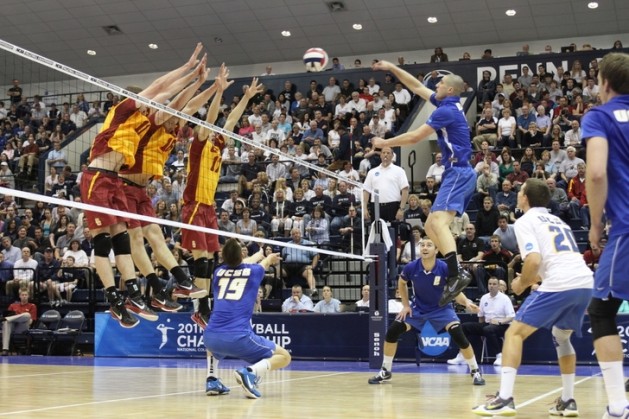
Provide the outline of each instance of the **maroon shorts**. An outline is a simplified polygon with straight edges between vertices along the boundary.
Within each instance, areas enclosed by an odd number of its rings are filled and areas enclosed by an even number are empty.
[[[156,217],[156,214],[149,197],[147,196],[145,188],[138,186],[129,184],[123,181],[123,190],[127,201],[128,211],[136,214],[151,217]],[[128,222],[128,228],[132,229],[149,225],[151,223],[130,218]]]
[[[114,172],[95,170],[84,170],[81,179],[80,189],[81,193],[82,201],[87,204],[103,207],[104,210],[111,209],[128,212],[126,196],[121,192],[123,185],[121,180]],[[99,229],[111,226],[120,223],[128,223],[129,219],[125,217],[120,217],[104,212],[98,212],[85,210],[85,215],[90,229]]]
[[[185,203],[182,210],[182,218],[183,222],[190,225],[210,228],[218,230],[217,220],[214,207],[197,202]],[[182,246],[189,250],[198,250],[212,252],[216,252],[220,250],[218,236],[214,234],[209,234],[191,229],[183,229],[182,234]]]

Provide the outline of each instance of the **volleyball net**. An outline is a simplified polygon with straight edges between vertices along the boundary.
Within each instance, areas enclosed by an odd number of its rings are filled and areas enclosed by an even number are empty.
[[[234,237],[245,243],[268,244],[280,249],[285,247],[310,251],[335,257],[370,262],[369,256],[364,256],[366,234],[351,234],[349,239],[338,231],[349,226],[367,233],[367,227],[361,215],[363,186],[360,181],[328,169],[331,160],[326,156],[323,164],[317,161],[317,153],[322,154],[321,146],[295,152],[292,144],[286,147],[277,141],[259,142],[254,135],[243,135],[217,125],[222,118],[222,125],[231,109],[220,108],[218,121],[206,121],[205,115],[211,111],[211,96],[192,112],[169,106],[202,77],[197,62],[181,73],[179,79],[189,78],[176,93],[165,97],[156,94],[151,99],[138,94],[136,89],[121,87],[0,39],[0,62],[7,80],[17,79],[22,93],[20,98],[11,95],[5,102],[7,117],[0,145],[3,150],[1,165],[9,167],[17,184],[1,183],[0,194],[16,197],[25,202],[43,202],[46,207],[62,206],[79,211],[100,212],[169,228],[166,242],[176,243],[182,231],[193,230],[225,237]],[[161,173],[155,173],[145,186],[157,213],[155,217],[85,204],[75,180],[98,133],[108,126],[107,113],[125,98],[131,98],[154,115],[159,112],[174,117],[179,121],[172,133],[172,143],[163,146],[172,148]],[[192,169],[190,141],[199,127],[210,130],[213,136],[221,135],[225,140],[224,161],[216,191],[204,190],[204,194],[220,197],[223,204],[237,191],[227,215],[236,226],[243,218],[243,212],[249,212],[248,220],[253,219],[253,210],[266,213],[266,218],[252,229],[249,220],[235,231],[190,225],[181,218],[183,195]],[[222,178],[231,166],[244,166],[247,162],[241,158],[244,151],[255,156],[254,161],[261,169],[254,178],[247,178],[242,172],[236,176],[237,180],[223,183]],[[339,183],[345,184],[343,194],[350,195],[355,214],[350,214],[350,205],[334,208],[334,198],[339,192]],[[218,71],[213,68],[206,81],[186,99],[189,103],[210,88]],[[322,189],[330,199],[313,200],[323,211],[319,215],[312,205],[303,205],[296,216],[296,202],[312,202],[312,197],[320,196],[316,189]],[[294,228],[300,230],[304,239],[312,241],[319,246],[303,246],[287,239]],[[266,169],[273,161],[273,156],[279,156],[279,163],[285,167],[277,179],[268,179],[272,172]],[[138,144],[137,131],[130,130],[128,139],[121,129],[119,141],[123,144]],[[199,184],[211,185],[210,173],[198,173]],[[279,191],[283,189],[286,205],[277,206]],[[293,168],[298,168],[299,185],[290,177]],[[322,220],[327,221],[327,234],[318,230]],[[232,149],[239,160],[235,164],[230,158]],[[222,206],[215,208],[220,221]],[[302,153],[309,153],[312,160],[303,158]],[[8,84],[5,89],[8,93],[15,86]],[[244,115],[249,115],[250,107],[246,107]]]

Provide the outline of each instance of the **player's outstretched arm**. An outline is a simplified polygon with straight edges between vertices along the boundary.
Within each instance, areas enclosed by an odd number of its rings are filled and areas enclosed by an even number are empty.
[[[603,235],[604,226],[602,221],[603,217],[603,212],[608,193],[608,184],[607,169],[609,150],[608,142],[605,138],[599,137],[593,137],[587,140],[587,146],[586,186],[591,222],[591,226],[589,234],[589,239],[591,246],[596,247],[600,246],[600,242]]]
[[[372,69],[374,70],[391,72],[398,80],[416,94],[423,98],[424,100],[428,101],[434,92],[425,86],[415,77],[411,74],[392,63],[384,60],[382,60],[372,65]]]
[[[456,296],[455,300],[457,304],[464,306],[471,312],[474,313],[478,313],[479,311],[479,307],[466,297],[464,293],[460,293]]]
[[[206,122],[212,124],[217,120],[222,94],[233,82],[227,80],[229,76],[229,71],[223,62],[220,68],[217,77],[215,78],[216,92],[207,113]],[[199,127],[198,136],[199,140],[203,141],[210,137],[210,129],[203,127]]]
[[[389,139],[384,139],[377,137],[372,138],[372,145],[376,148],[381,148],[385,146],[390,146],[390,147],[411,145],[427,138],[436,132],[431,126],[424,124],[415,130],[413,130]]]
[[[250,99],[254,97],[255,95],[263,92],[264,88],[263,84],[258,84],[258,78],[254,77],[249,87],[245,92],[244,96],[230,114],[225,124],[224,129],[228,131],[232,131],[237,123],[239,122],[242,115],[246,109],[248,103]]]
[[[198,74],[206,68],[207,58],[206,54],[204,56],[195,70],[174,81],[170,84],[166,86],[157,94],[153,98],[153,100],[159,103],[165,103],[169,99],[183,90],[187,86],[197,78]]]
[[[181,110],[191,99],[195,93],[202,85],[205,81],[208,75],[210,70],[206,69],[204,62],[203,65],[198,67],[196,71],[197,77],[194,83],[190,84],[183,90],[169,103],[169,107],[176,110]],[[155,121],[158,126],[162,124],[172,116],[166,112],[159,110],[155,116]]]
[[[187,73],[194,69],[199,62],[198,56],[201,52],[203,48],[203,44],[199,42],[188,61],[180,67],[156,79],[151,85],[140,93],[140,95],[148,99],[152,99],[170,86]],[[180,87],[177,91],[182,89],[184,87]]]

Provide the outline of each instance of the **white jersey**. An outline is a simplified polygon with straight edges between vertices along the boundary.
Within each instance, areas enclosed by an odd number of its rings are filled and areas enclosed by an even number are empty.
[[[523,261],[531,253],[540,253],[542,261],[538,272],[543,281],[538,291],[555,292],[581,288],[593,288],[593,274],[584,261],[570,227],[559,218],[549,213],[546,208],[536,207],[527,211],[514,225],[518,244]]]

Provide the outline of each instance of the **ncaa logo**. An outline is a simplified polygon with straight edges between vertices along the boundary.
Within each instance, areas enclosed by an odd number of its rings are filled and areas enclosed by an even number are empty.
[[[450,336],[448,332],[438,333],[429,321],[427,321],[422,329],[421,334],[420,332],[418,347],[425,354],[431,356],[437,356],[442,354],[447,351],[450,345]]]

